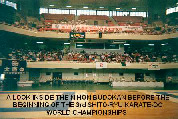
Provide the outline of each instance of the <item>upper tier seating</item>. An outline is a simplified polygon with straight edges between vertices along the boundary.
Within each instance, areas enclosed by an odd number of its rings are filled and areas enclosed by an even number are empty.
[[[79,20],[105,20],[110,21],[109,17],[105,15],[80,15],[79,18]]]
[[[71,24],[74,22],[75,16],[74,14],[47,14],[45,13],[41,15],[44,19],[44,24],[45,24],[44,28],[40,28],[39,31],[49,31],[56,30],[58,29],[53,29],[52,26],[52,24],[57,23],[63,23],[61,24],[65,23],[66,25],[66,23]],[[66,29],[68,30],[64,30],[63,32],[69,32],[72,30],[70,29]]]
[[[115,24],[111,21],[109,21],[108,24],[108,26],[115,26]]]
[[[48,14],[45,13],[41,15],[43,16],[45,20],[55,20],[60,21],[65,20],[70,21],[74,20],[75,16],[74,14]]]
[[[128,22],[141,23],[142,21],[142,17],[140,16],[113,16],[113,19],[117,22]]]
[[[133,26],[141,26],[142,24],[141,23],[143,22],[143,18],[139,16],[113,16],[113,19],[117,22],[119,26],[126,26],[128,25]]]

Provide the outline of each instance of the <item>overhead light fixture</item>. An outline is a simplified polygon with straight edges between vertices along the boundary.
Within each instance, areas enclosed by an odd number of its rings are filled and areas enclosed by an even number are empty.
[[[101,8],[105,8],[103,7],[98,7]]]
[[[154,44],[147,44],[150,46],[154,46]]]
[[[49,6],[53,7],[55,5],[49,5]]]
[[[1,74],[1,75],[0,79],[3,80],[5,79],[5,74]]]
[[[136,10],[136,8],[131,8],[134,10]]]
[[[126,42],[127,41],[116,40],[115,39],[113,43],[116,44],[125,44]]]
[[[38,44],[43,44],[43,42],[35,42]]]
[[[66,45],[71,44],[69,43],[63,43]]]
[[[65,6],[69,8],[73,6]]]
[[[126,45],[131,45],[129,44],[123,44]]]
[[[109,45],[114,47],[116,45]]]
[[[89,8],[86,6],[84,7],[82,8]]]
[[[84,46],[82,45],[76,45],[79,46]]]
[[[120,8],[115,8],[118,9],[122,9]]]
[[[161,44],[162,46],[167,44]]]

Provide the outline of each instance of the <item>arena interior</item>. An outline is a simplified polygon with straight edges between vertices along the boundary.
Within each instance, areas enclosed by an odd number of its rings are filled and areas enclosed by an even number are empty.
[[[178,119],[178,0],[0,0],[0,95],[0,117],[5,118],[54,118],[58,117],[65,118],[101,118],[146,119]],[[113,109],[111,105],[106,106],[75,106],[67,105],[53,109],[53,107],[38,107],[25,108],[18,105],[17,108],[12,107],[12,101],[8,100],[9,94],[17,97],[22,94],[39,95],[37,94],[48,95],[52,94],[67,95],[108,95],[112,94],[135,95],[168,95],[170,100],[160,100],[164,106],[160,108],[151,107],[127,108],[127,114],[123,111],[126,107],[122,107],[122,111],[112,115],[107,114],[105,115],[98,110],[117,110],[121,108],[116,104],[118,106]],[[79,104],[97,102],[93,99],[85,100],[78,100],[72,99],[67,101]],[[95,110],[92,115],[77,111],[82,109],[87,110]],[[59,110],[52,115],[46,113],[46,109]],[[55,98],[55,102],[62,103],[57,99]],[[35,100],[29,98],[31,103]],[[142,99],[137,99],[138,102]],[[49,100],[50,104],[53,101]],[[159,101],[159,98],[155,100]],[[112,101],[118,101],[117,99]]]

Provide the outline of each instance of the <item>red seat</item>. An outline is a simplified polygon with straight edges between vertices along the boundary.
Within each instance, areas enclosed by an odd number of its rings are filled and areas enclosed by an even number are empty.
[[[79,20],[105,20],[110,21],[109,17],[105,15],[80,15],[79,18]]]

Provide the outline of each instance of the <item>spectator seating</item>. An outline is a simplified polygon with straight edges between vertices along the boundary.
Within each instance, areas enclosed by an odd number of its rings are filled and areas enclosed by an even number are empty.
[[[45,13],[41,15],[44,19],[44,24],[45,24],[44,28],[39,29],[39,31],[47,31],[58,30],[56,29],[52,29],[52,24],[55,23],[66,23],[66,24],[70,22],[74,21],[75,17],[75,15],[73,14],[47,14]],[[69,32],[72,30],[68,30],[66,31],[61,31],[64,32]]]
[[[55,50],[54,49],[50,50],[38,50],[20,49],[11,49],[11,53],[10,51],[7,55],[7,59],[14,59],[30,61],[70,61],[74,61],[87,63],[100,61],[105,62],[109,62],[107,63],[114,62],[120,63],[123,62],[131,62],[129,63],[136,62],[156,62],[160,61],[157,59],[161,59],[162,62],[177,62],[177,55],[173,53],[165,53],[154,52],[146,53],[140,52],[140,53],[135,51],[135,52],[121,54],[113,52],[107,53],[98,54],[96,53],[92,54],[75,52],[70,52],[66,55],[64,57],[64,53],[60,50],[59,49]]]
[[[42,16],[43,16],[45,20],[51,20],[64,21],[62,20],[70,21],[74,20],[75,16],[74,14],[49,14],[43,13]]]
[[[113,16],[113,19],[117,22],[129,22],[138,23],[142,23],[143,22],[142,18],[143,20],[143,17],[137,16]]]
[[[108,26],[115,26],[115,24],[111,21],[109,21],[108,24]]]
[[[110,21],[109,17],[105,15],[80,15],[79,18],[79,20],[84,20],[82,21],[87,20],[105,20]]]
[[[113,16],[113,19],[117,22],[119,26],[126,26],[128,25],[133,26],[141,26],[142,24],[140,23],[143,23],[143,17],[137,16]]]

